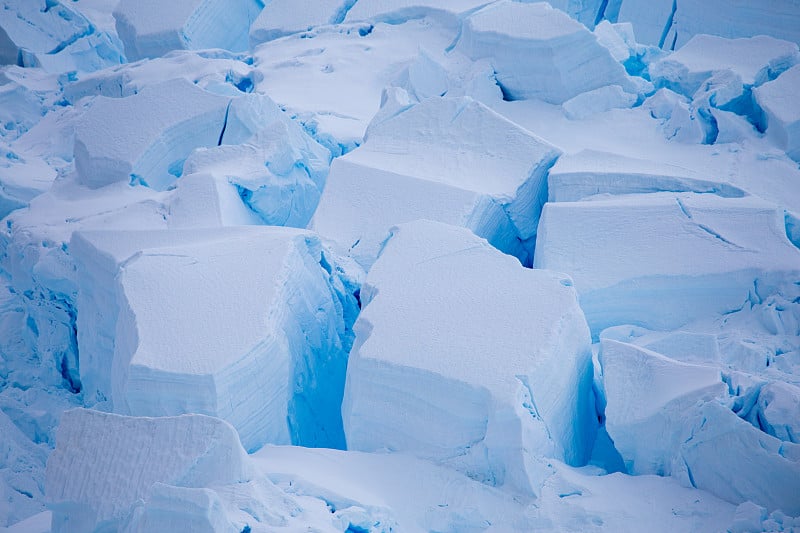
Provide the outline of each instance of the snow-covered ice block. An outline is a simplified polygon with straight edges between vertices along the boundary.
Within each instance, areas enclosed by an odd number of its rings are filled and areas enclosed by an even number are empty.
[[[457,24],[462,15],[484,6],[486,2],[482,0],[449,0],[445,2],[434,0],[373,0],[366,2],[356,2],[347,12],[346,21],[360,21],[365,20],[398,24],[413,19],[428,17],[434,18],[443,23]]]
[[[611,110],[612,109],[629,108],[637,102],[637,95],[626,92],[618,85],[609,85],[582,93],[570,99],[563,103],[563,108],[566,116],[571,119],[576,120],[583,119],[595,114]]]
[[[661,46],[669,50],[671,42],[665,42],[668,37],[668,32],[672,26],[675,1],[671,0],[610,0],[606,9],[605,17],[613,22],[624,22],[631,23],[635,30],[637,41],[643,44]]]
[[[543,3],[530,4],[507,1],[493,3],[466,18],[456,49],[472,59],[489,58],[496,72],[496,78],[507,99],[540,99],[551,103],[560,104],[581,93],[609,85],[619,85],[625,92],[636,93],[636,88],[621,65],[585,26],[570,18],[563,12]]]
[[[243,143],[264,129],[283,127],[284,160],[269,161],[276,167],[275,173],[290,172],[297,161],[289,156],[301,153],[300,162],[308,167],[307,175],[317,187],[322,187],[327,166],[327,155],[322,147],[311,148],[315,143],[285,117],[270,98],[264,95],[244,94],[233,98],[208,92],[183,79],[177,79],[146,88],[137,94],[123,98],[98,97],[79,122],[75,136],[75,164],[80,182],[92,188],[101,187],[119,181],[146,185],[159,190],[167,189],[182,173],[185,160],[194,148]]]
[[[763,298],[800,278],[800,252],[786,238],[783,210],[754,197],[722,198],[716,195],[687,193],[656,193],[647,195],[630,195],[590,201],[547,203],[544,208],[536,242],[534,266],[564,272],[572,276],[593,334],[613,325],[634,324],[653,329],[674,329],[701,317],[711,317],[739,309],[749,301],[749,294],[755,289]]]
[[[740,503],[750,500],[765,507],[770,511],[780,510],[792,516],[800,515],[800,500],[796,497],[800,492],[800,445],[782,441],[763,432],[741,419],[727,407],[712,401],[699,406],[697,414],[687,414],[685,418],[691,422],[686,429],[684,439],[680,446],[679,461],[685,462],[685,472],[682,476],[683,481],[734,503]]]
[[[31,442],[4,412],[0,410],[0,431],[3,435],[0,447],[0,528],[4,527],[43,510],[41,501],[44,493],[43,467],[47,457],[47,449],[45,444]]]
[[[727,390],[717,367],[679,362],[644,348],[602,337],[599,358],[601,364],[606,401],[606,429],[624,460],[629,473],[669,475],[678,468],[672,463],[673,456],[681,441],[685,412],[697,403],[723,396]]]
[[[749,0],[682,0],[677,3],[673,36],[676,48],[682,46],[697,34],[709,34],[729,38],[740,38],[766,35],[800,44],[800,11],[796,0],[771,0],[760,2]],[[634,0],[633,3],[639,4],[645,8],[651,4],[648,0]],[[632,0],[625,0],[625,5]],[[670,42],[664,44],[669,46]]]
[[[659,87],[667,87],[688,97],[693,97],[714,75],[718,76],[722,73],[728,74],[731,78],[727,88],[729,95],[717,88],[716,98],[710,104],[720,107],[743,95],[744,87],[758,86],[776,77],[781,73],[800,61],[797,44],[762,35],[750,38],[728,39],[711,35],[697,35],[675,52],[651,64],[649,70],[653,82]]]
[[[360,289],[363,309],[354,327],[356,339],[349,363],[342,412],[348,449],[367,451],[385,450],[403,452],[454,467],[490,484],[505,485],[529,494],[537,492],[544,473],[536,457],[549,456],[577,465],[585,462],[592,445],[596,423],[593,408],[588,330],[569,279],[554,272],[526,269],[467,230],[430,221],[417,221],[394,228],[393,233]]]
[[[665,332],[652,331],[636,326],[625,325],[608,328],[601,333],[600,338],[613,340],[630,344],[653,351],[677,361],[695,364],[718,365],[722,359],[717,335],[680,330]]]
[[[248,208],[260,222],[269,225],[297,227],[306,227],[317,206],[329,170],[330,152],[315,141],[273,104],[270,99],[269,107],[261,106],[256,110],[259,122],[252,124],[252,128],[261,128],[257,135],[247,143],[198,148],[184,162],[184,173],[208,173],[225,182],[240,197],[240,203]]]
[[[185,176],[179,181],[169,203],[169,228],[184,229],[192,228],[249,225],[256,225],[264,223],[254,212],[245,205],[235,186],[226,179],[221,179],[209,173],[193,173]]]
[[[575,154],[563,154],[550,170],[548,176],[548,202],[563,202],[576,201],[596,195],[610,194],[616,195],[663,192],[686,192],[709,193],[724,197],[743,197],[746,193],[739,188],[721,181],[705,179],[695,171],[684,167],[629,157],[607,152],[600,152],[592,150],[583,150]]]
[[[194,147],[215,145],[221,140],[230,99],[207,92],[182,79],[178,79],[143,89],[140,93],[124,98],[98,97],[84,114],[76,129],[75,140],[75,166],[82,184],[96,188],[120,181],[145,184],[162,190],[171,184],[181,174],[183,161]]]
[[[69,247],[78,265],[78,338],[81,378],[88,402],[104,402],[116,412],[141,416],[164,416],[193,412],[219,416],[234,425],[248,451],[269,442],[342,447],[340,404],[347,358],[345,313],[351,313],[341,284],[324,257],[318,239],[308,232],[274,227],[248,227],[150,232],[122,231],[76,232]]]
[[[245,482],[254,475],[253,467],[233,427],[221,420],[199,414],[157,418],[129,417],[83,409],[64,412],[57,436],[57,446],[48,460],[46,475],[46,491],[48,503],[53,513],[53,532],[58,533],[94,531],[97,526],[119,526],[137,500],[145,499],[154,483],[164,483],[181,487],[199,488]]]
[[[261,75],[244,61],[244,55],[216,49],[200,51],[183,50],[172,52],[165,57],[133,62],[91,73],[79,73],[78,78],[63,87],[63,96],[66,101],[73,105],[83,98],[89,96],[127,97],[136,94],[146,87],[159,84],[170,79],[182,78],[210,92],[233,96],[252,92]],[[168,75],[165,79],[165,71]]]
[[[786,150],[787,155],[794,160],[800,162],[800,100],[797,96],[797,89],[800,85],[800,64],[788,70],[774,80],[754,89],[755,99],[766,115],[767,134],[779,148]]]
[[[282,0],[273,0],[268,2],[250,27],[249,39],[252,46],[287,35],[309,30],[313,27],[326,24],[335,24],[342,23],[349,9],[355,4],[355,0],[316,0],[312,1]]]
[[[262,0],[187,0],[166,5],[159,0],[121,0],[114,10],[117,32],[124,45],[126,55],[129,61],[162,56],[171,50],[217,48],[235,51],[248,50],[248,34],[250,26],[264,6]]]
[[[759,392],[757,403],[757,420],[766,432],[783,441],[800,443],[800,387],[779,381],[775,381],[762,386]]]
[[[733,503],[751,500],[772,510],[780,509],[795,516],[800,509],[800,505],[795,496],[800,488],[800,445],[782,441],[758,429],[735,414],[717,400],[725,397],[726,389],[718,368],[679,362],[638,346],[603,338],[600,351],[606,404],[606,428],[631,473],[669,475],[675,476],[684,484],[705,490]]]
[[[76,5],[56,0],[6,0],[2,5],[2,15],[0,19],[0,64],[11,64],[26,67],[40,67],[49,72],[60,73],[78,70],[92,71],[123,63],[124,57],[120,43],[106,31],[99,31],[80,11]]]
[[[690,100],[686,97],[666,88],[662,88],[645,100],[642,107],[648,110],[651,117],[659,121],[666,140],[689,144],[713,144],[715,132],[709,120],[704,120]]]
[[[557,149],[478,102],[465,98],[432,98],[414,106],[379,114],[370,126],[365,144],[333,162],[327,184],[312,222],[313,229],[334,241],[366,267],[373,262],[391,225],[423,218],[467,227],[500,249],[530,263],[530,243],[535,236],[539,213],[546,194],[545,174],[560,153]]]

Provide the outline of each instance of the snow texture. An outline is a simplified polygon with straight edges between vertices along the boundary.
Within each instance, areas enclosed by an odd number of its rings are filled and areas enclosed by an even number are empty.
[[[506,485],[522,493],[535,494],[547,468],[534,457],[541,454],[579,465],[588,460],[587,444],[593,441],[594,421],[589,369],[589,334],[569,279],[557,273],[527,270],[466,230],[422,220],[396,228],[361,288],[363,309],[355,325],[356,341],[351,355],[342,410],[348,449],[404,452],[451,466],[494,485]]]

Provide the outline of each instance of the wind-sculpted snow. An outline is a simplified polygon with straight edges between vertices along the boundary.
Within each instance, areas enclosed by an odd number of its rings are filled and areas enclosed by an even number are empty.
[[[530,263],[531,245],[535,236],[539,213],[546,194],[545,173],[559,154],[557,149],[470,98],[432,98],[413,106],[387,103],[370,126],[365,144],[334,162],[318,209],[312,222],[313,227],[367,267],[375,260],[391,225],[423,218],[467,227],[503,251],[516,256],[524,263]]]
[[[573,278],[590,326],[595,335],[608,326],[623,324],[636,324],[656,329],[673,329],[700,317],[720,315],[741,308],[754,290],[763,295],[787,291],[800,277],[800,252],[786,238],[782,211],[753,197],[724,198],[714,195],[657,193],[650,195],[624,196],[593,201],[548,203],[544,208],[536,245],[535,266],[565,272]]]
[[[124,415],[155,416],[201,413],[217,416],[234,424],[247,450],[256,449],[267,442],[341,447],[344,443],[339,412],[347,357],[347,337],[341,283],[324,268],[326,263],[318,241],[312,235],[294,230],[256,227],[198,231],[77,233],[70,245],[79,265],[78,346],[82,354],[81,373],[87,399],[105,404]]]
[[[561,103],[584,92],[608,85],[619,85],[625,92],[636,93],[636,87],[628,77],[624,69],[583,25],[571,19],[562,12],[542,3],[529,4],[504,1],[491,4],[466,18],[461,36],[456,49],[472,59],[488,58],[495,70],[497,80],[507,99],[539,99],[552,103]]]
[[[115,8],[116,29],[124,45],[127,58],[132,61],[144,58],[160,57],[172,50],[187,49],[219,48],[235,51],[242,51],[248,49],[248,31],[251,23],[256,19],[264,4],[261,0],[237,0],[230,2],[219,0],[193,0],[178,2],[166,6],[158,0],[122,0]]]
[[[504,485],[527,494],[536,494],[548,471],[542,455],[579,465],[587,461],[595,426],[589,370],[589,334],[569,279],[554,272],[527,270],[464,229],[421,220],[396,228],[360,290],[364,308],[355,325],[356,341],[350,360],[342,410],[348,449],[404,452],[454,467],[492,485]]]

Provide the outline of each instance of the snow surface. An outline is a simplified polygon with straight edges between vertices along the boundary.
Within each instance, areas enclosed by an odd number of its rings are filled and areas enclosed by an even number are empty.
[[[284,1],[0,0],[0,485],[0,532],[299,531],[791,531],[800,529],[800,174],[798,140],[800,9],[797,0],[553,0],[547,3],[474,0]]]

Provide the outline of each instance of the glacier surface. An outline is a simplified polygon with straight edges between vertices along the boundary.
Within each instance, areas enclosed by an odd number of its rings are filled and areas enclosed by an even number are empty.
[[[796,0],[552,0],[548,2],[467,0],[185,0],[0,0],[0,450],[0,532],[147,532],[634,531],[794,531],[800,529],[800,75],[800,6]]]

